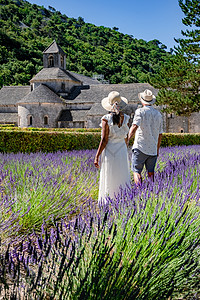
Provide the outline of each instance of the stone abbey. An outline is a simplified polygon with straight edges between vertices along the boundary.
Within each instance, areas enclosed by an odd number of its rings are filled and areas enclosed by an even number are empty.
[[[106,112],[101,105],[101,100],[105,97],[113,90],[115,90],[128,99],[129,103],[125,112],[132,118],[136,109],[140,104],[138,97],[138,93],[148,88],[152,90],[155,96],[159,92],[148,84],[144,83],[116,84],[104,84],[95,79],[66,70],[66,54],[54,40],[53,42],[43,53],[43,69],[31,79],[29,86],[4,86],[0,91],[0,124],[14,124],[19,127],[60,128],[98,128],[101,118]],[[178,117],[173,114],[163,114],[164,126],[165,132],[191,132],[195,133],[200,132],[200,113],[194,113],[189,117]]]

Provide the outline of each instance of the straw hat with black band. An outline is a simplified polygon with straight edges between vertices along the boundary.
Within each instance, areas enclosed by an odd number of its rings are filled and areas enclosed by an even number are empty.
[[[155,103],[156,99],[156,98],[153,94],[151,90],[146,89],[145,91],[138,94],[139,99],[143,104],[148,105],[153,105]]]

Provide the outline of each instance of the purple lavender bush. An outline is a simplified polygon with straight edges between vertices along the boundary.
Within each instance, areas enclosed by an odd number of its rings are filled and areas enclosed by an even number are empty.
[[[94,151],[73,151],[71,152],[58,152],[54,154],[50,153],[46,154],[42,153],[28,154],[1,154],[0,158],[1,186],[0,184],[1,194],[1,224],[4,236],[8,232],[9,237],[13,231],[14,235],[34,230],[40,230],[43,221],[50,225],[54,219],[63,218],[66,214],[71,213],[79,206],[83,206],[89,196],[95,197],[98,191],[98,187],[96,183],[98,174],[93,165],[93,161]]]
[[[200,287],[200,266],[199,262],[200,246],[200,229],[199,178],[200,146],[161,148],[154,184],[145,179],[140,190],[134,186],[123,190],[113,199],[108,198],[107,205],[102,207],[97,206],[98,172],[93,167],[94,151],[51,154],[50,156],[41,154],[12,156],[1,157],[2,167],[1,197],[3,208],[1,218],[0,278],[1,282],[0,291],[3,299],[39,299],[170,299],[198,299]],[[34,196],[31,200],[22,197],[31,184],[38,193],[35,197],[38,205],[34,205]],[[32,205],[28,213],[23,214],[20,209],[24,200],[26,208],[27,203]],[[69,187],[66,192],[69,198],[65,203],[62,196],[65,185]],[[70,183],[64,183],[59,178],[67,174],[67,178],[71,175]],[[40,206],[39,199],[46,195],[46,200],[41,201],[45,211],[36,207]],[[30,170],[37,173],[29,179]],[[21,195],[14,198],[15,192]],[[29,220],[27,216],[32,209]],[[62,201],[65,205],[60,209]],[[15,227],[15,235],[11,231]],[[53,186],[57,179],[58,185]],[[42,215],[42,221],[37,221]]]

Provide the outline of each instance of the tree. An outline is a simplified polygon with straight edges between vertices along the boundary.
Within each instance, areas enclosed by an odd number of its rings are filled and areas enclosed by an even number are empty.
[[[182,31],[182,35],[186,38],[175,39],[179,44],[180,46],[176,48],[177,52],[185,54],[187,57],[195,62],[199,62],[200,56],[200,4],[199,0],[179,0],[179,4],[181,8],[185,15],[184,19],[182,21],[184,25],[191,27],[191,30]]]
[[[159,88],[159,92],[157,98],[157,103],[164,106],[164,111],[170,113],[174,113],[178,115],[189,115],[194,112],[198,112],[200,109],[200,96],[199,92],[200,82],[200,78],[199,73],[196,72],[196,66],[192,63],[187,60],[184,56],[177,54],[170,58],[169,61],[164,64],[160,71],[159,75],[155,75],[151,80],[151,84],[156,88]]]
[[[33,5],[27,1],[5,0],[0,0],[0,60],[0,86],[14,84],[29,84],[29,78],[35,74],[37,69],[42,68],[42,51],[55,39],[57,42],[67,54],[66,63],[67,70],[88,74],[94,73],[103,74],[105,79],[112,83],[146,82],[146,78],[149,73],[156,73],[161,62],[165,61],[169,54],[158,40],[147,42],[141,39],[139,40],[130,35],[120,33],[117,27],[110,28],[102,26],[96,26],[90,23],[86,23],[81,16],[77,19],[67,17],[52,7],[47,10],[43,6]],[[35,71],[27,69],[24,65],[24,59],[34,65]],[[13,61],[16,68],[13,68]],[[21,70],[19,66],[24,66]]]
[[[149,80],[150,84],[159,89],[157,100],[158,104],[164,105],[164,111],[177,114],[178,115],[190,115],[191,113],[200,111],[200,85],[199,60],[200,48],[198,42],[200,39],[200,30],[194,28],[194,26],[199,27],[200,25],[200,20],[199,16],[200,8],[199,0],[179,0],[179,4],[185,15],[183,22],[186,26],[194,25],[191,31],[187,30],[181,33],[187,38],[178,39],[179,46],[175,48],[175,54],[169,57],[167,61],[161,67],[158,74],[153,75]]]

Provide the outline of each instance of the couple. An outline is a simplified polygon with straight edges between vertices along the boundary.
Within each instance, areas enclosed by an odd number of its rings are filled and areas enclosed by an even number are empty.
[[[95,158],[94,163],[95,167],[100,168],[100,177],[98,203],[106,203],[106,196],[113,197],[118,193],[120,187],[125,188],[131,182],[127,147],[131,138],[135,135],[134,143],[132,149],[132,169],[135,183],[139,186],[142,182],[141,173],[145,164],[149,176],[153,181],[154,177],[154,170],[161,142],[163,129],[162,128],[163,123],[161,113],[151,106],[155,103],[155,97],[150,90],[146,89],[144,92],[137,94],[142,104],[142,108],[138,108],[135,113],[134,119],[132,125],[129,130],[129,116],[123,113],[123,109],[128,105],[128,100],[115,91],[110,92],[108,96],[102,100],[102,107],[110,112],[102,117],[100,126],[102,127],[101,135],[101,139]],[[101,154],[101,163],[99,166],[99,158]]]

